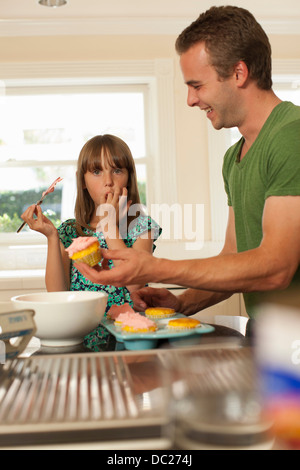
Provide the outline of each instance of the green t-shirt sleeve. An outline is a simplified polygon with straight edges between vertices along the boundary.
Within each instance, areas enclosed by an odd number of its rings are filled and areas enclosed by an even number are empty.
[[[299,129],[300,125],[300,121],[294,121],[281,129],[272,140],[270,144],[270,150],[267,168],[267,186],[265,194],[265,198],[272,196],[285,196],[289,195],[294,196],[300,195],[300,134]]]

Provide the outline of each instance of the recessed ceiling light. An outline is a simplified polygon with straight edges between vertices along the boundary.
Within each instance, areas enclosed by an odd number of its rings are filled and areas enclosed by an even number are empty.
[[[44,6],[53,7],[53,8],[62,6],[66,4],[68,2],[65,0],[39,0],[39,4]]]

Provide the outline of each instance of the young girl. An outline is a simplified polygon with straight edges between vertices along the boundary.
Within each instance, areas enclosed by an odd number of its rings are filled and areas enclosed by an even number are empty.
[[[110,135],[94,136],[83,147],[79,156],[77,170],[77,196],[75,208],[75,218],[63,222],[57,230],[50,220],[45,217],[40,206],[32,205],[23,213],[22,218],[32,229],[42,233],[47,237],[48,245],[48,251],[46,267],[46,286],[48,291],[81,290],[103,291],[109,294],[106,313],[113,304],[120,305],[127,302],[131,304],[130,292],[142,286],[127,286],[122,288],[106,285],[94,284],[83,276],[73,264],[65,250],[72,243],[73,239],[82,236],[96,236],[102,248],[117,249],[127,247],[131,247],[136,250],[153,252],[155,248],[154,242],[160,235],[161,229],[150,217],[141,214],[136,217],[128,215],[128,210],[131,204],[140,204],[135,166],[131,152],[126,143],[118,137]],[[105,350],[108,346],[110,335],[104,327],[100,326],[85,338],[85,345],[94,351]],[[107,208],[113,208],[112,214],[116,214],[116,217],[107,218]],[[124,218],[118,216],[122,209],[121,204],[125,210]],[[113,267],[113,263],[110,259],[109,268]],[[124,226],[129,228],[124,234]],[[109,229],[106,228],[109,219]]]

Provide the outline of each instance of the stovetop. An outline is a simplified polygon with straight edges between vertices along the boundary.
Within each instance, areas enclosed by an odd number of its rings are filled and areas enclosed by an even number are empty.
[[[119,442],[121,446],[125,442],[138,448],[140,444],[144,448],[146,442],[166,448],[169,444],[164,438],[164,428],[167,423],[165,388],[162,383],[162,378],[159,367],[160,362],[156,355],[134,355],[119,353],[97,353],[47,354],[33,355],[29,358],[10,360],[0,367],[0,448],[32,446],[60,445],[77,442],[84,443],[96,442],[106,446]]]
[[[170,398],[166,365],[171,360],[177,362],[177,354],[191,354],[191,351],[159,350],[131,352],[127,351],[100,353],[91,353],[86,350],[69,353],[65,351],[58,354],[49,353],[45,348],[41,348],[40,354],[34,354],[28,357],[9,360],[0,367],[0,448],[39,448],[83,445],[85,443],[96,443],[96,448],[159,449],[169,449],[172,444],[172,437],[169,431],[170,420],[169,409]],[[246,348],[223,349],[211,347],[192,351],[204,357],[212,363],[222,360],[245,361]],[[220,384],[228,383],[228,377],[223,375]],[[247,372],[245,378],[246,382],[253,379]],[[209,378],[207,383],[214,384],[215,378]]]

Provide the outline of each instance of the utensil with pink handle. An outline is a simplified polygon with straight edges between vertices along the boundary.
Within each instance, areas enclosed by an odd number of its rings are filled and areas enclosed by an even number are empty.
[[[53,182],[47,190],[42,193],[42,196],[38,202],[37,200],[36,206],[41,205],[43,201],[48,194],[53,192],[57,183],[63,180],[59,177]],[[26,222],[23,222],[18,229],[17,232],[18,233],[21,231],[26,224]]]

